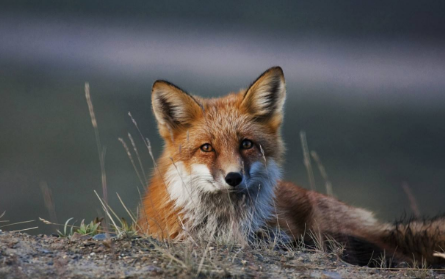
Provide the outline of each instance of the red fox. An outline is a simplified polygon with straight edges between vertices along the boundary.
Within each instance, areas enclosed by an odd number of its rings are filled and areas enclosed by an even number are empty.
[[[345,204],[335,198],[301,188],[291,183],[282,181],[280,167],[283,160],[284,144],[280,134],[286,92],[284,75],[281,67],[273,67],[264,72],[245,90],[219,98],[207,99],[192,95],[167,81],[157,80],[152,87],[152,105],[161,135],[165,142],[164,151],[158,160],[141,207],[139,223],[142,232],[159,239],[185,240],[189,238],[200,237],[211,240],[249,242],[267,235],[284,242],[293,243],[302,239],[307,243],[313,243],[315,236],[321,236],[321,242],[334,240],[344,246],[342,258],[353,264],[372,265],[374,259],[381,259],[383,254],[393,264],[400,262],[426,262],[431,266],[445,265],[445,259],[433,256],[434,252],[443,252],[445,248],[445,219],[415,220],[405,223],[400,222],[393,224],[381,223],[375,219],[372,212]]]

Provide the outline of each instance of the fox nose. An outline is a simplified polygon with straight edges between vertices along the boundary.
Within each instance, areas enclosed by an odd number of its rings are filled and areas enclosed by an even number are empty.
[[[240,173],[236,172],[231,172],[227,174],[225,178],[226,183],[233,187],[237,186],[241,183],[242,179],[242,175]]]

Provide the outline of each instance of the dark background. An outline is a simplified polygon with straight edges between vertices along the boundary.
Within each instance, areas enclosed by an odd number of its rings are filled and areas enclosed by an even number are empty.
[[[101,174],[95,139],[83,90],[86,80],[90,83],[102,143],[106,148],[106,167],[110,205],[122,216],[126,216],[114,193],[119,193],[128,207],[135,209],[139,200],[138,188],[142,187],[118,138],[124,138],[130,146],[127,134],[131,133],[136,141],[144,168],[150,173],[153,163],[127,113],[131,112],[145,136],[151,140],[157,158],[163,145],[157,132],[150,102],[151,84],[157,79],[169,80],[192,93],[204,96],[220,96],[247,86],[269,66],[280,65],[285,71],[288,92],[283,133],[287,146],[284,176],[305,187],[309,185],[303,161],[299,132],[306,131],[310,150],[316,150],[325,166],[337,197],[351,204],[373,210],[380,219],[389,221],[412,212],[402,184],[408,184],[423,215],[443,214],[445,193],[445,1],[221,1],[213,3],[206,1],[108,1],[0,1],[0,213],[6,210],[5,219],[15,222],[48,217],[40,185],[45,183],[52,191],[58,223],[70,218],[90,220],[101,213],[100,204],[92,190],[101,191]],[[32,232],[53,232],[53,228],[37,222],[7,228],[12,229],[40,226]],[[314,164],[317,190],[324,192],[324,182]]]

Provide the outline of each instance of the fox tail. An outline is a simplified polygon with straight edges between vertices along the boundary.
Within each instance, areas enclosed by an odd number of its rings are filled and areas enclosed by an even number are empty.
[[[365,239],[353,236],[338,236],[333,238],[344,244],[344,249],[342,257],[345,261],[353,264],[386,267],[392,267],[397,266],[403,262],[407,263],[415,267],[426,267],[441,268],[445,267],[445,216],[440,216],[430,219],[426,219],[418,220],[414,219],[397,221],[379,234]]]

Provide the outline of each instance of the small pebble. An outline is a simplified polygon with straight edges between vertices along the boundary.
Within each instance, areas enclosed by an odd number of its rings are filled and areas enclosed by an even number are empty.
[[[116,237],[116,234],[110,233],[108,235],[105,233],[99,233],[101,234],[97,234],[93,236],[94,241],[95,240],[102,241],[107,239],[110,238]]]

